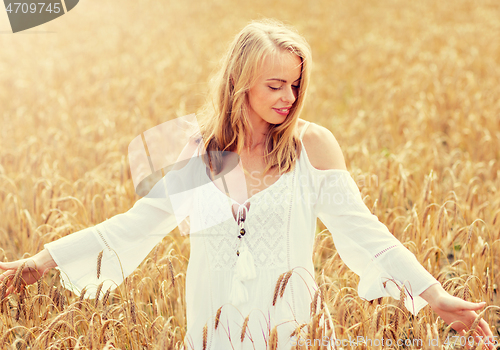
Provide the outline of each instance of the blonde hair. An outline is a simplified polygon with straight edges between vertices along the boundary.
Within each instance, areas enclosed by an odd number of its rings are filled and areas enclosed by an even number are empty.
[[[247,93],[255,81],[261,69],[264,60],[278,52],[290,52],[298,56],[301,60],[301,78],[297,97],[291,108],[287,117],[283,123],[278,125],[271,124],[265,139],[264,148],[265,172],[277,166],[280,174],[292,170],[295,161],[300,155],[300,149],[296,126],[299,115],[303,107],[310,76],[311,60],[311,51],[307,42],[296,30],[277,21],[266,19],[251,22],[236,36],[222,60],[220,68],[212,80],[211,94],[200,115],[200,131],[204,141],[203,147],[208,157],[205,161],[212,171],[217,175],[222,169],[222,158],[219,152],[226,151],[235,152],[240,154],[245,144],[246,140],[252,133],[247,110]]]

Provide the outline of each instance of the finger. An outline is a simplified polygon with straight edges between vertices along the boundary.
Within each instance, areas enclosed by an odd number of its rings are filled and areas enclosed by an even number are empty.
[[[479,328],[475,328],[477,329],[473,332],[472,337],[473,342],[472,344],[473,348],[474,346],[478,349],[483,349],[486,340],[482,330]],[[468,342],[470,341],[469,337],[465,340]],[[479,348],[478,346],[482,341],[483,343]]]
[[[9,270],[1,274],[0,275],[0,282],[3,282],[4,279],[9,277],[10,276],[15,274],[16,270]]]
[[[13,291],[14,288],[11,284],[7,289],[5,295],[5,297],[9,296]]]
[[[478,328],[481,329],[481,330],[485,336],[489,337],[493,337],[493,334],[487,322],[483,319],[481,319],[481,320],[479,323]]]
[[[484,337],[485,335],[483,329],[481,328],[479,322],[475,327],[473,331],[470,327],[470,325],[466,331],[466,332],[468,336],[472,336],[475,338],[473,339],[478,339],[480,337]]]
[[[484,338],[484,342],[488,349],[494,349],[494,341],[493,334],[487,322],[483,319],[484,320],[481,320],[478,326],[478,330],[480,330]]]
[[[19,267],[17,262],[0,262],[0,269],[7,270],[15,268]]]
[[[494,344],[494,340],[492,338],[486,337],[482,339],[483,344],[480,348],[480,349],[484,349],[493,350],[495,349]]]
[[[482,339],[477,339],[476,342],[477,346],[475,347],[478,349],[484,350],[485,349],[491,349],[491,345],[488,344],[486,339],[484,338],[480,338]]]
[[[486,302],[480,302],[478,303],[470,302],[462,300],[461,304],[460,302],[458,306],[464,310],[476,311],[482,309],[486,304]]]
[[[482,329],[478,327],[474,333],[474,342],[479,345],[482,341],[482,345],[479,347],[476,348],[480,349],[489,349],[490,347],[491,346],[487,344],[487,337]]]
[[[482,329],[481,324],[482,319],[481,319],[478,324],[474,330],[474,335],[483,336],[485,336],[484,330]]]
[[[493,349],[493,345],[489,335],[488,334],[488,333],[492,335],[490,331],[485,331],[485,330],[482,326],[481,321],[480,323],[477,327],[473,333],[474,339],[475,339],[475,343],[478,344],[483,340],[483,344],[480,348],[479,346],[480,349],[484,348],[489,349]],[[485,323],[488,330],[489,330],[489,328],[486,322]]]
[[[495,349],[494,340],[492,339],[488,339],[484,341],[484,344],[483,349],[493,350]]]

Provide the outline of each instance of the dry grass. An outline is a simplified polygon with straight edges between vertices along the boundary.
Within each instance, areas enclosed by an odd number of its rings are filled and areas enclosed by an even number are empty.
[[[145,1],[135,2],[80,2],[71,13],[31,31],[48,30],[56,33],[0,35],[0,236],[1,258],[10,261],[35,254],[47,242],[95,224],[131,208],[136,199],[126,159],[128,143],[139,133],[164,121],[195,112],[203,102],[208,79],[229,40],[251,19],[268,16],[291,22],[306,36],[312,46],[315,64],[307,105],[302,117],[331,128],[343,149],[348,166],[359,186],[366,204],[441,282],[450,293],[466,299],[498,305],[500,221],[500,44],[500,8],[495,0],[419,1],[289,1],[271,4],[260,0],[237,5],[224,0],[209,2]],[[62,287],[51,272],[39,283],[4,299],[5,287],[0,286],[0,343],[3,348],[61,349],[142,348],[178,349],[185,334],[184,281],[190,242],[175,229],[115,292],[107,291],[100,302],[77,298]],[[336,252],[328,231],[319,231],[315,247],[314,259],[320,291],[312,308],[311,325],[297,325],[297,335],[307,340],[335,330],[338,338],[397,338],[442,339],[452,331],[426,307],[417,317],[410,317],[396,301],[386,298],[366,303],[356,295],[358,277],[347,269]],[[499,312],[489,308],[483,315],[499,336]],[[274,297],[282,297],[289,276],[283,275]],[[278,333],[273,328],[268,345],[274,348]],[[9,28],[5,17],[0,23],[4,31]]]

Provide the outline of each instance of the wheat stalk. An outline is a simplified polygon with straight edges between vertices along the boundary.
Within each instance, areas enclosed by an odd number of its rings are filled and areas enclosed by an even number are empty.
[[[101,278],[100,277],[101,271],[101,266],[103,254],[104,250],[101,250],[98,255],[97,260],[97,279]]]
[[[240,337],[242,343],[244,340],[248,324],[249,318],[249,314],[245,319],[243,324]]]
[[[25,262],[21,264],[16,271],[15,276],[14,274],[13,284],[14,290],[19,290],[20,287],[22,282],[23,282],[21,276],[25,266],[26,266],[26,262]]]
[[[272,350],[277,350],[278,344],[278,335],[276,326],[272,328],[271,333],[269,339],[269,349]]]
[[[207,348],[207,335],[208,331],[207,324],[205,324],[203,328],[203,350],[206,350]]]
[[[281,288],[281,285],[285,275],[285,273],[282,273],[279,277],[276,283],[273,298],[273,306],[275,306],[279,292]]]
[[[222,305],[217,311],[215,319],[215,327],[213,328],[217,329],[220,321],[221,312],[222,310]]]
[[[99,300],[99,298],[103,285],[104,282],[103,282],[99,284],[97,290],[96,289],[95,300],[94,307],[97,308]]]
[[[175,277],[172,262],[170,258],[168,258],[168,265],[169,273],[171,281],[172,287],[176,286],[175,285]]]
[[[291,270],[287,272],[283,279],[280,292],[280,297],[283,298],[284,292],[289,280],[292,275],[292,270]]]

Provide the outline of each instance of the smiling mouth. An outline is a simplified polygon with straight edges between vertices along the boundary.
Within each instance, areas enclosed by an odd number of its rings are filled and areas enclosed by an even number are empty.
[[[278,113],[284,115],[288,114],[290,110],[290,107],[286,108],[272,108]]]

